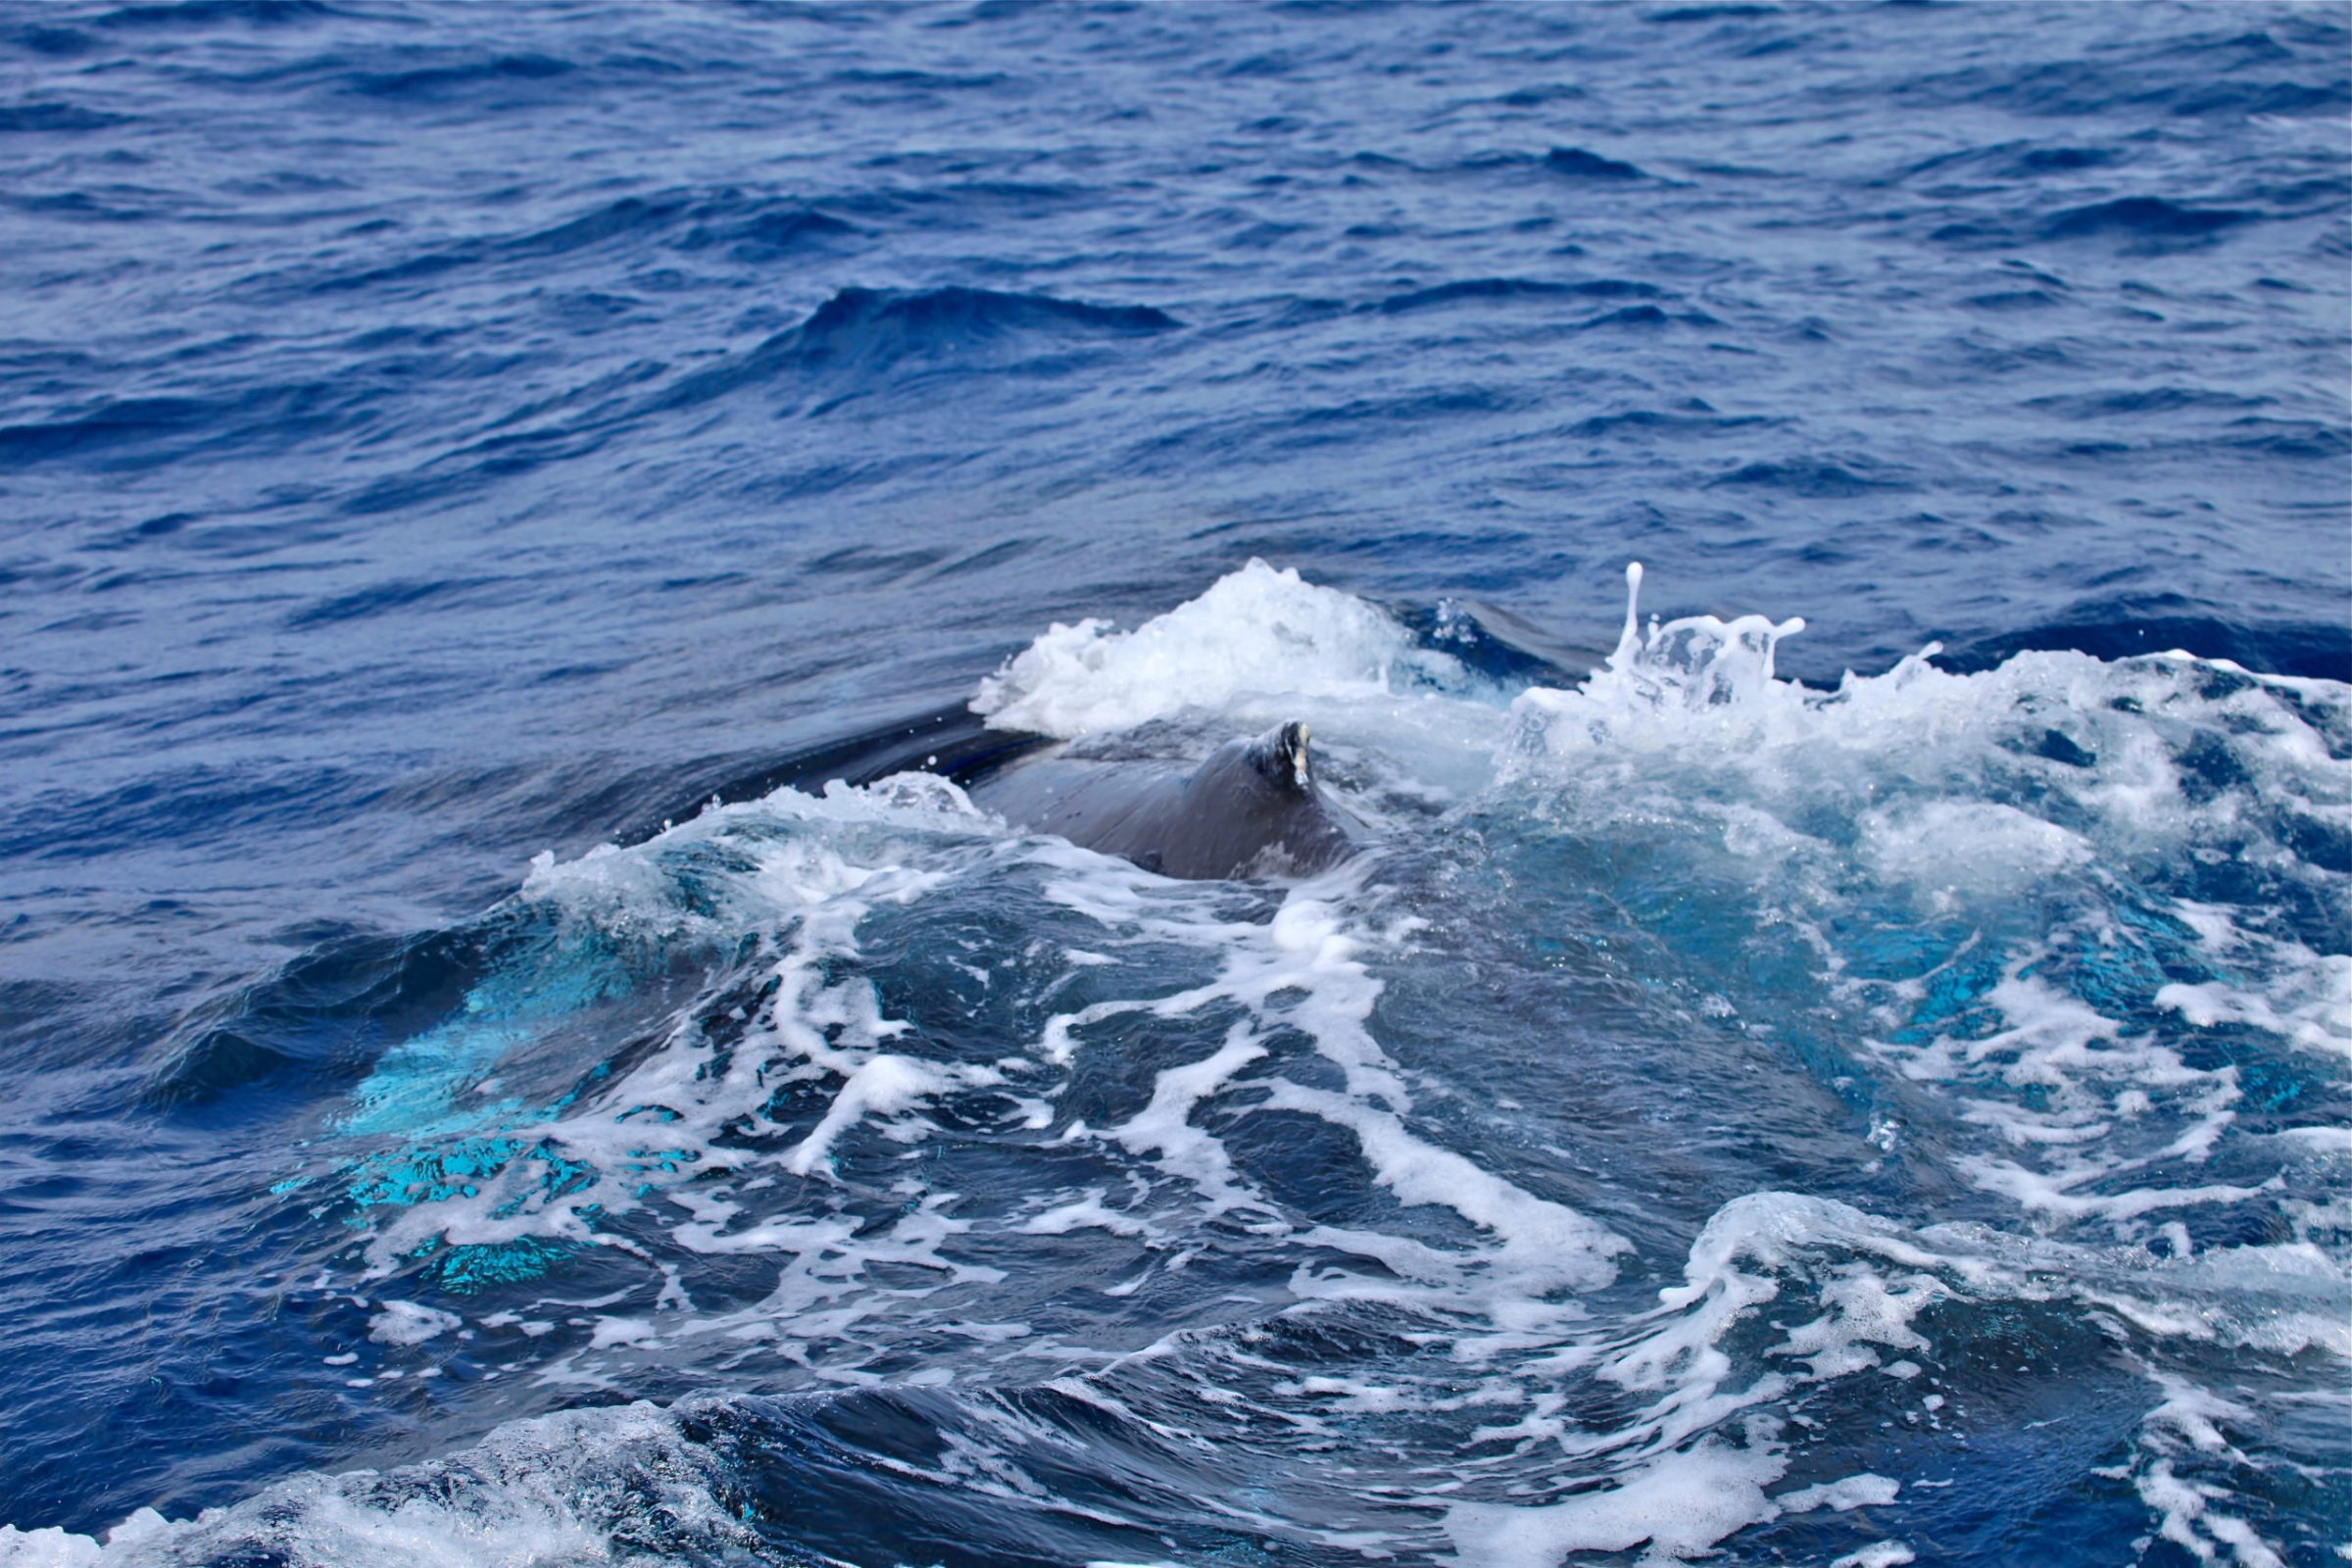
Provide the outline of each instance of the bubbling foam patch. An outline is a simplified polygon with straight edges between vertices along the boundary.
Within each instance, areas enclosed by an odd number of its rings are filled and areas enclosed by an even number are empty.
[[[1616,1273],[1609,1260],[1631,1245],[1581,1213],[1534,1195],[1415,1132],[1407,1081],[1371,1032],[1370,1017],[1381,988],[1364,956],[1410,936],[1409,920],[1375,929],[1350,918],[1343,901],[1360,888],[1337,881],[1291,890],[1270,922],[1183,929],[1156,922],[1153,936],[1209,943],[1221,965],[1213,980],[1169,997],[1103,1002],[1049,1021],[1044,1038],[1050,1056],[1068,1062],[1094,1032],[1112,1030],[1137,1013],[1171,1019],[1238,1002],[1249,1013],[1211,1056],[1160,1072],[1151,1102],[1137,1117],[1099,1133],[1200,1188],[1215,1214],[1240,1207],[1257,1211],[1281,1233],[1296,1229],[1277,1207],[1240,1182],[1222,1147],[1197,1123],[1197,1108],[1212,1094],[1243,1096],[1248,1111],[1301,1112],[1348,1134],[1374,1182],[1403,1203],[1451,1210],[1478,1238],[1463,1250],[1407,1237],[1358,1234],[1326,1225],[1304,1229],[1298,1239],[1375,1262],[1376,1280],[1336,1268],[1298,1272],[1290,1288],[1304,1298],[1413,1300],[1427,1308],[1468,1305],[1501,1328],[1558,1313],[1551,1298],[1607,1285]],[[1314,1088],[1279,1071],[1250,1074],[1283,1031],[1297,1031],[1339,1076],[1339,1089]],[[1056,901],[1114,920],[1124,913],[1099,879],[1073,880],[1048,890]]]
[[[1517,1501],[1446,1503],[1444,1522],[1463,1560],[1548,1568],[1584,1551],[1642,1551],[1644,1563],[1678,1562],[1707,1555],[1736,1533],[1804,1512],[1886,1508],[1905,1495],[1901,1482],[1866,1469],[1772,1492],[1800,1457],[1812,1468],[1875,1445],[1795,1413],[1839,1389],[1870,1403],[1867,1389],[1901,1391],[1906,1425],[1937,1428],[1966,1370],[1937,1337],[1956,1338],[1984,1314],[2006,1319],[2014,1307],[2088,1309],[2162,1398],[2138,1423],[2135,1456],[2107,1480],[2129,1483],[2159,1516],[2159,1532],[2211,1562],[2223,1547],[2246,1564],[2280,1560],[2233,1500],[2253,1470],[2216,1422],[2257,1430],[2262,1413],[2215,1396],[2153,1364],[2154,1353],[2182,1341],[2259,1349],[2318,1346],[2339,1360],[2352,1354],[2352,1332],[2331,1316],[2325,1280],[2341,1289],[2344,1274],[2311,1258],[2286,1266],[2318,1269],[2311,1295],[2291,1285],[2236,1315],[2212,1308],[2266,1276],[2267,1264],[2243,1259],[2234,1279],[2180,1269],[2151,1277],[2106,1253],[1956,1225],[1914,1231],[1839,1202],[1788,1193],[1755,1193],[1723,1206],[1691,1245],[1683,1284],[1659,1292],[1660,1308],[1615,1333],[1584,1336],[1530,1363],[1571,1389],[1580,1382],[1613,1385],[1649,1402],[1597,1428],[1565,1417],[1566,1398],[1537,1399],[1523,1420],[1477,1436],[1509,1441],[1524,1458],[1552,1454],[1566,1464],[1541,1488],[1516,1480]],[[1880,1542],[1841,1561],[1908,1561],[1907,1544]],[[1562,1495],[1531,1504],[1523,1494],[1544,1489]]]
[[[1763,922],[1805,938],[1836,1005],[1858,1013],[1859,1050],[1950,1096],[1949,1106],[1995,1141],[1956,1154],[1955,1171],[2043,1219],[2102,1222],[2136,1237],[2142,1220],[2186,1208],[2245,1203],[2279,1185],[2229,1156],[2253,1065],[2234,1042],[2251,1036],[2339,1061],[2352,1052],[2352,956],[2319,952],[2285,926],[2294,908],[2340,911],[2352,903],[2352,881],[2332,845],[2352,818],[2352,694],[2328,682],[2275,679],[2177,654],[2109,663],[2077,654],[2026,653],[1982,675],[1935,669],[1930,649],[1886,673],[1816,692],[1775,678],[1773,650],[1802,622],[1706,617],[1641,627],[1633,568],[1624,633],[1606,667],[1575,691],[1532,689],[1518,699],[1500,769],[1539,819],[1598,841],[1677,829],[1673,852],[1713,874],[1746,875]],[[2314,1074],[2288,1069],[2270,1105],[2291,1102]]]
[[[1393,1301],[1308,1302],[1257,1323],[1173,1335],[1138,1353],[1022,1390],[988,1387],[931,1402],[897,1396],[858,1463],[873,1508],[922,1507],[925,1497],[974,1498],[1101,1531],[1152,1533],[1169,1517],[1154,1486],[1127,1491],[1117,1477],[1192,1475],[1198,1517],[1220,1521],[1252,1545],[1281,1540],[1315,1560],[1418,1558],[1553,1565],[1586,1551],[1635,1551],[1659,1564],[1704,1558],[1740,1534],[1804,1519],[1819,1561],[1900,1562],[1907,1515],[1940,1495],[1871,1466],[1888,1425],[1932,1440],[1965,1401],[1967,1338],[1995,1332],[2009,1356],[2053,1364],[2106,1345],[2151,1389],[2109,1488],[2145,1501],[2157,1531],[2209,1560],[2283,1557],[2249,1520],[2245,1438],[2268,1418],[2256,1396],[2220,1396],[2151,1360],[2172,1342],[2255,1344],[2207,1307],[2247,1281],[2193,1276],[2152,1281],[2096,1252],[1956,1225],[1915,1230],[1829,1200],[1764,1192],[1728,1202],[1710,1218],[1653,1310],[1611,1321],[1555,1318],[1505,1356],[1461,1353],[1481,1338],[1474,1323]],[[788,1472],[763,1484],[788,1500],[809,1427],[764,1428],[758,1411],[700,1396],[665,1412],[645,1404],[512,1422],[464,1454],[386,1475],[304,1476],[184,1524],[142,1513],[100,1543],[57,1532],[0,1533],[0,1564],[101,1568],[195,1563],[264,1548],[292,1563],[453,1562],[703,1560],[772,1555],[803,1522],[795,1513],[744,1509],[763,1454]],[[2270,1320],[2301,1314],[2321,1333],[2342,1333],[2285,1298],[2259,1303]],[[1339,1475],[1310,1462],[1338,1446],[1352,1456]],[[2051,1381],[2052,1409],[2067,1409],[2066,1383]],[[1111,1473],[1087,1463],[1106,1450],[1119,1456]]]
[[[1574,1298],[1611,1283],[1625,1239],[1431,1137],[1407,1079],[1371,1031],[1381,985],[1369,963],[1412,935],[1360,868],[1274,893],[1177,883],[1054,841],[1009,838],[946,781],[904,779],[714,809],[641,846],[537,864],[519,899],[613,945],[646,930],[691,931],[711,952],[754,945],[627,1059],[543,1110],[514,1109],[472,1130],[460,1149],[362,1168],[363,1269],[350,1288],[403,1295],[378,1313],[381,1378],[460,1325],[447,1296],[428,1308],[407,1300],[435,1259],[606,1257],[595,1299],[557,1296],[470,1319],[475,1357],[514,1354],[514,1330],[535,1339],[524,1361],[540,1384],[607,1382],[652,1356],[851,1377],[916,1323],[984,1363],[1098,1355],[1109,1349],[1028,1325],[988,1256],[1003,1237],[1100,1232],[1133,1238],[1135,1265],[1118,1289],[1184,1296],[1180,1274],[1275,1264],[1281,1300],[1379,1300],[1507,1335],[1584,1316]],[[968,922],[1008,899],[1036,913],[967,942],[970,956],[937,962],[991,992],[1011,966],[1041,976],[1041,998],[1079,984],[1096,1000],[1031,1014],[1033,1033],[951,1044],[958,1018],[919,1000],[886,1006],[868,942],[908,922]],[[1267,1117],[1303,1117],[1332,1129],[1351,1152],[1349,1179],[1398,1204],[1399,1223],[1338,1225],[1299,1215],[1259,1180],[1255,1127]],[[982,1221],[935,1150],[949,1121],[1042,1178],[1019,1201]],[[699,1300],[699,1278],[742,1275],[730,1259],[767,1259],[774,1282],[763,1296]],[[1125,1042],[1143,1028],[1167,1037],[1137,1101]],[[1042,1182],[1046,1155],[1085,1173],[1076,1186]],[[527,949],[524,964],[574,962],[575,946]],[[1107,1096],[1130,1108],[1102,1120],[1066,1108]],[[565,987],[526,974],[494,976],[501,988]],[[662,1276],[659,1290],[626,1286],[630,1268]],[[1242,1227],[1220,1242],[1220,1215]]]
[[[875,1509],[954,1496],[1143,1533],[1099,1540],[1106,1562],[1160,1539],[1176,1493],[1250,1544],[1277,1539],[1307,1554],[1551,1564],[1596,1550],[1680,1562],[1730,1549],[1883,1568],[1942,1538],[1920,1443],[1981,1441],[2048,1461],[2015,1386],[2086,1390],[2121,1412],[2091,1490],[2201,1560],[2286,1558],[2278,1466],[2250,1438],[2347,1345],[2339,1140],[2312,1112],[2347,1037],[2330,1004],[2352,964],[2282,895],[2340,892],[2341,873],[2298,852],[2346,803],[2344,694],[2195,662],[2031,655],[1971,677],[1916,661],[1822,694],[1777,680],[1771,654],[1795,621],[1628,622],[1611,664],[1577,692],[1526,692],[1504,721],[1374,609],[1256,564],[1132,635],[1057,627],[983,692],[999,716],[1060,733],[1207,708],[1219,722],[1312,692],[1367,722],[1353,762],[1396,800],[1427,783],[1428,841],[1496,858],[1566,837],[1625,907],[1607,857],[1638,862],[1668,909],[1691,904],[1672,873],[1695,867],[1730,944],[1676,943],[1709,1019],[1812,1025],[1872,1122],[1866,1154],[1940,1163],[1887,1200],[1927,1191],[1979,1222],[1922,1227],[1822,1195],[1755,1192],[1687,1213],[1662,1199],[1603,1211],[1511,1141],[1575,1104],[1465,1120],[1450,1019],[1396,1019],[1421,922],[1448,917],[1446,878],[1512,869],[1409,857],[1281,889],[1174,883],[1054,841],[1013,836],[941,779],[911,777],[716,809],[642,845],[536,865],[511,911],[518,938],[438,1043],[380,1062],[432,1081],[407,1122],[346,1120],[339,1138],[416,1141],[361,1159],[327,1215],[358,1234],[318,1284],[350,1332],[323,1360],[358,1385],[476,1362],[523,1400],[598,1389],[923,1392],[876,1429],[931,1433],[871,1469]],[[131,1521],[121,1542],[0,1533],[0,1561],[189,1562],[261,1529],[288,1560],[367,1560],[376,1539],[448,1560],[629,1560],[645,1538],[601,1478],[643,1475],[677,1490],[681,1555],[770,1550],[736,1531],[727,1474],[644,1405],[558,1428],[511,1423],[434,1488],[308,1477],[199,1522]],[[581,1007],[613,1005],[690,959],[694,994],[643,1003],[627,1042],[557,1093],[531,1067]],[[1502,727],[1493,780],[1457,754]],[[2035,1376],[1977,1375],[1990,1343]],[[1650,1305],[1642,1270],[1682,1268]]]
[[[1935,644],[1878,676],[1847,675],[1835,691],[1818,692],[1775,677],[1774,652],[1803,621],[1697,616],[1642,629],[1633,598],[1641,579],[1631,568],[1626,628],[1605,666],[1574,691],[1531,687],[1516,700],[1505,769],[1533,787],[1581,778],[1581,799],[1636,806],[1671,789],[1698,796],[1730,794],[1787,811],[1836,809],[1847,822],[1899,801],[1918,813],[1908,834],[1895,818],[1878,817],[1877,853],[1893,860],[1907,837],[1976,838],[1990,858],[2023,853],[2031,867],[2076,860],[2080,852],[2041,828],[2073,834],[2112,859],[2239,845],[2250,829],[2275,835],[2255,851],[2288,865],[2301,824],[2352,827],[2352,692],[2328,682],[2252,675],[2232,663],[2176,654],[2109,662],[2077,653],[2024,653],[1982,674],[1956,675],[1935,667]]]
[[[1303,582],[1297,572],[1253,560],[1186,604],[1124,633],[1096,618],[1054,625],[998,673],[982,681],[971,708],[992,725],[1067,738],[1106,729],[1124,729],[1193,707],[1229,710],[1251,698],[1279,698],[1284,705],[1387,697],[1400,691],[1465,691],[1473,682],[1457,659],[1418,644],[1410,632],[1383,611],[1348,595]]]
[[[461,1456],[383,1474],[363,1470],[336,1476],[309,1475],[279,1483],[246,1501],[176,1522],[144,1508],[98,1540],[55,1530],[22,1533],[0,1525],[0,1568],[149,1568],[262,1559],[295,1568],[413,1568],[421,1563],[463,1565],[652,1563],[690,1553],[709,1561],[760,1544],[720,1499],[721,1479],[710,1453],[683,1441],[671,1416],[646,1403],[624,1409],[570,1412],[507,1424]]]

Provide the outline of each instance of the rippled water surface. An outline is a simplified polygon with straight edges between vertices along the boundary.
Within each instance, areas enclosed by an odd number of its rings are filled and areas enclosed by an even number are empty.
[[[0,3],[0,1564],[830,1563],[2327,1563],[2352,1553],[2352,34],[2341,7],[412,5]],[[999,818],[988,784],[1047,749],[1163,767],[1297,718],[1364,853],[1311,879],[1176,882]]]

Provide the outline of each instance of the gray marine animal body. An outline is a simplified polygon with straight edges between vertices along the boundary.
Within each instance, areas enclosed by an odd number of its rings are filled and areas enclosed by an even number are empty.
[[[1132,861],[1148,870],[1176,878],[1212,879],[1315,874],[1348,858],[1357,848],[1346,813],[1324,796],[1309,766],[1307,726],[1294,720],[1253,739],[1231,741],[1189,771],[1178,764],[1091,762],[1054,757],[1018,765],[973,789],[974,800],[1020,825]]]

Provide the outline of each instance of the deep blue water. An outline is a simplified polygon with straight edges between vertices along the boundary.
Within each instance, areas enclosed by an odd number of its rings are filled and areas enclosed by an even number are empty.
[[[2340,6],[432,5],[0,3],[0,1562],[2321,1562],[2352,1544],[2352,17]],[[1017,831],[922,782],[798,793],[938,755],[891,726],[978,701],[932,730],[962,759],[1014,732],[1183,757],[1286,716],[1310,718],[1370,853],[1315,883],[1181,885]],[[1619,641],[1632,560],[1658,636]]]

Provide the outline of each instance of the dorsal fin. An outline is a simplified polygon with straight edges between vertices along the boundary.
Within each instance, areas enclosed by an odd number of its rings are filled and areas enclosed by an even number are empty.
[[[1286,792],[1306,794],[1313,788],[1308,749],[1311,732],[1304,722],[1293,720],[1265,733],[1250,744],[1249,753],[1250,762],[1264,778]]]

